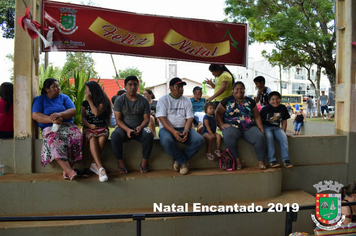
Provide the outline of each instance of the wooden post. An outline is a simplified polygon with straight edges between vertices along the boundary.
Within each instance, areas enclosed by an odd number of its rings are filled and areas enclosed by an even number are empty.
[[[356,180],[356,172],[355,170],[356,164],[356,108],[355,104],[356,100],[356,89],[355,85],[356,81],[356,46],[350,43],[356,41],[356,32],[355,28],[356,24],[356,1],[335,0],[336,12],[336,23],[335,27],[337,42],[336,82],[335,105],[335,125],[336,133],[339,134],[346,135],[347,139],[346,162],[348,162],[348,184]]]
[[[37,16],[38,2],[30,0],[16,0],[15,13],[15,37],[14,60],[14,137],[14,173],[32,173],[32,162],[34,153],[33,140],[33,136],[34,132],[33,127],[33,121],[31,117],[31,112],[33,97],[37,95],[38,87],[38,70],[36,70],[36,62],[38,65],[38,43],[31,39],[27,32],[20,27],[18,23],[18,17],[25,15],[27,5],[29,6],[31,14],[34,20],[38,21]]]

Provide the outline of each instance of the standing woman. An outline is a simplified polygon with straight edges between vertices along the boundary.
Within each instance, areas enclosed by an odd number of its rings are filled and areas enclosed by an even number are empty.
[[[213,83],[211,79],[207,79],[206,82],[208,84],[213,88],[214,88],[214,94],[206,100],[210,101],[214,101],[215,106],[218,107],[218,105],[221,101],[223,99],[228,96],[232,95],[232,87],[235,81],[233,76],[231,72],[227,69],[225,65],[211,64],[209,67],[209,69],[212,74],[215,78],[216,79]]]
[[[54,160],[62,167],[64,179],[74,180],[78,174],[72,169],[72,165],[82,159],[82,135],[80,131],[73,123],[73,118],[76,114],[76,110],[74,104],[67,95],[62,94],[57,80],[52,78],[47,78],[43,85],[40,96],[35,97],[32,109],[32,118],[38,122],[39,126],[42,130],[43,146],[42,144],[41,163],[43,167]]]
[[[150,109],[151,110],[150,113],[149,129],[150,129],[154,136],[154,138],[157,138],[156,130],[155,129],[157,123],[158,125],[158,121],[156,117],[156,111],[157,101],[155,100],[155,96],[152,91],[153,90],[147,89],[146,89],[143,94],[145,98],[149,101]]]
[[[101,163],[100,156],[104,148],[109,135],[108,123],[110,124],[111,113],[112,113],[110,101],[98,83],[94,81],[90,81],[85,83],[85,99],[82,104],[82,112],[81,110],[82,121],[84,125],[83,129],[83,133],[85,141],[83,142],[89,142],[90,147],[90,151],[94,160],[89,169],[99,176],[99,181],[104,182],[108,180],[108,177],[104,168]]]
[[[9,82],[5,82],[1,84],[0,89],[0,139],[13,138],[14,136],[13,114],[13,84]]]
[[[226,147],[228,148],[230,152],[236,160],[238,170],[242,168],[242,164],[238,155],[238,147],[237,143],[240,138],[244,139],[248,142],[253,145],[258,158],[258,165],[260,169],[267,169],[264,162],[266,149],[266,141],[264,135],[264,131],[261,118],[254,100],[248,97],[245,97],[245,87],[243,83],[237,80],[233,87],[233,95],[230,96],[222,100],[217,109],[215,114],[217,120],[217,124],[222,131]]]

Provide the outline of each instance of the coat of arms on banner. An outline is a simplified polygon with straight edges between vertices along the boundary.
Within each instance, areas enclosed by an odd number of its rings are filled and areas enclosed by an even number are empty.
[[[346,216],[341,213],[341,194],[339,194],[339,191],[343,185],[335,181],[335,185],[333,181],[324,181],[324,185],[321,181],[317,184],[313,185],[317,190],[316,199],[316,214],[311,215],[312,219],[316,225],[318,227],[325,230],[333,230],[339,228],[344,221]],[[333,191],[338,193],[320,193],[325,191]],[[330,226],[324,226],[328,224]]]
[[[76,12],[78,11],[70,8],[64,8],[66,7],[62,8],[59,8],[60,14],[59,24],[57,24],[57,29],[63,34],[70,35],[68,34],[73,34],[78,28],[78,26],[76,26]]]

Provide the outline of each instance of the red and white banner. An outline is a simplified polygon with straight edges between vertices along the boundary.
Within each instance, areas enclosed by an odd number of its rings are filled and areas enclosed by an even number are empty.
[[[157,58],[236,65],[246,66],[247,24],[241,24],[188,19],[137,14],[133,13],[82,5],[55,2],[43,0],[43,26],[54,29],[53,34],[47,35],[47,40],[52,41],[53,45],[42,50],[45,51],[66,51],[99,52]]]

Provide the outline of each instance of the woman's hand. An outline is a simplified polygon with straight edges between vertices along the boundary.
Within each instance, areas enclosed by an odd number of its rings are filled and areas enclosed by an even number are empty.
[[[63,121],[63,118],[59,117],[57,119],[53,121],[53,124],[61,125]]]
[[[220,128],[222,130],[226,129],[226,128],[230,127],[230,125],[225,123],[221,125]]]
[[[212,81],[212,79],[206,79],[205,82],[212,87],[215,87],[215,85]]]
[[[92,95],[89,93],[85,93],[85,100],[90,101],[92,100]]]
[[[90,124],[90,127],[88,128],[92,129],[96,129],[99,128],[94,125],[95,124]]]
[[[50,116],[50,118],[53,124],[58,118],[62,118],[63,121],[63,119],[59,113],[52,113]]]

